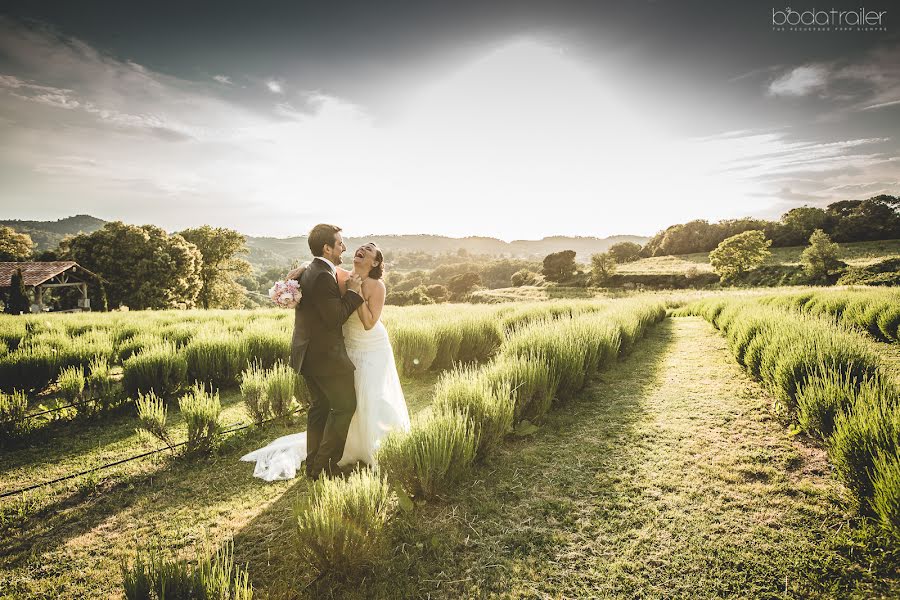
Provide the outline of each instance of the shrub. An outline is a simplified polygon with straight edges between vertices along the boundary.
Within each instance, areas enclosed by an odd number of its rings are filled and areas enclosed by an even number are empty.
[[[435,327],[436,347],[435,357],[432,362],[431,367],[434,370],[444,370],[450,368],[458,359],[463,339],[463,332],[458,322],[451,321]]]
[[[13,388],[36,391],[44,389],[57,376],[59,365],[59,355],[56,349],[41,345],[23,344],[16,350],[0,357],[0,389],[9,390]]]
[[[289,363],[291,348],[291,337],[277,329],[273,331],[254,331],[243,336],[247,346],[247,356],[256,361],[264,368],[271,368],[278,363]]]
[[[179,404],[181,414],[187,426],[187,433],[186,454],[210,452],[215,446],[217,435],[221,429],[219,418],[221,411],[221,406],[218,393],[208,393],[201,384],[196,384],[189,392],[181,397]]]
[[[241,374],[248,364],[248,347],[245,340],[223,333],[195,337],[182,351],[186,359],[189,378],[215,388],[225,388],[238,385]]]
[[[278,363],[267,373],[267,395],[272,416],[286,418],[294,408],[294,396],[297,389],[297,373],[289,366],[283,363]]]
[[[314,483],[308,497],[302,497],[295,506],[295,515],[300,556],[302,560],[321,572],[333,571],[344,574],[372,564],[379,558],[385,548],[382,533],[391,513],[394,503],[387,481],[376,470],[365,469],[356,471],[345,480],[321,478]]]
[[[79,367],[67,367],[62,370],[57,379],[57,383],[61,394],[67,403],[75,403],[79,401],[83,398],[85,386],[85,379],[84,370]]]
[[[872,480],[876,456],[882,453],[896,452],[900,444],[900,404],[895,396],[892,398],[883,397],[864,400],[858,399],[850,411],[839,414],[835,420],[834,431],[828,443],[829,453],[838,475],[859,498],[861,510],[867,514],[872,514],[872,501],[874,493],[874,486]]]
[[[461,341],[457,360],[462,363],[481,362],[486,361],[493,356],[503,343],[504,338],[496,318],[489,316],[480,318],[460,320],[459,325],[461,332]]]
[[[470,469],[476,454],[478,442],[467,414],[444,410],[416,422],[409,432],[393,432],[384,439],[376,457],[379,467],[411,495],[430,499],[448,491],[453,484]]]
[[[139,393],[136,402],[139,422],[138,429],[139,433],[145,436],[149,435],[163,442],[170,448],[172,447],[171,439],[167,427],[167,409],[162,399],[151,390],[146,394]]]
[[[879,519],[882,526],[900,540],[900,455],[896,451],[881,453],[875,457],[872,482],[874,490],[873,508]]]
[[[254,422],[258,424],[268,419],[270,415],[267,374],[265,370],[257,363],[253,363],[242,375],[242,380],[240,388],[243,401],[247,410]]]
[[[857,394],[856,385],[851,379],[848,373],[842,373],[825,368],[820,368],[815,375],[799,386],[796,397],[798,422],[805,431],[827,437],[831,434],[834,428],[834,420],[838,413],[849,408],[854,404]],[[870,385],[867,381],[864,385]]]
[[[405,322],[392,330],[391,341],[399,373],[406,377],[414,376],[425,372],[430,368],[437,354],[438,348],[438,340],[433,326],[429,323]]]
[[[86,385],[87,393],[94,402],[94,406],[101,410],[110,409],[116,402],[115,384],[111,377],[110,372],[109,363],[107,359],[100,357],[96,357],[90,362]]]
[[[517,356],[502,356],[485,367],[482,375],[490,384],[495,392],[509,388],[514,402],[514,423],[524,419],[532,422],[537,421],[547,413],[551,407],[558,383],[556,377],[544,363]]]
[[[7,441],[27,434],[32,428],[31,419],[26,418],[28,402],[25,392],[13,390],[10,394],[0,392],[0,446],[4,446]]]
[[[173,396],[182,388],[186,381],[187,363],[184,357],[177,353],[174,346],[168,343],[161,343],[154,346],[147,348],[125,361],[123,365],[123,386],[126,394],[133,397],[142,392],[154,391],[159,397],[168,398]]]
[[[511,397],[511,388],[507,382],[497,382],[496,388],[492,383],[481,371],[472,369],[460,369],[444,375],[438,383],[434,392],[433,410],[437,413],[446,412],[453,414],[465,413],[470,421],[474,434],[478,441],[477,458],[483,458],[495,447],[501,443],[505,435],[511,431],[514,417],[514,402]]]
[[[119,361],[124,363],[124,361],[148,348],[157,346],[163,341],[161,337],[151,333],[142,332],[119,341],[116,346],[115,352]]]
[[[133,564],[122,561],[121,568],[123,580],[123,592],[126,600],[192,600],[196,599],[223,600],[252,600],[252,588],[246,568],[235,567],[233,557],[233,543],[229,543],[212,554],[204,544],[202,556],[195,565],[183,559],[165,558],[159,551],[139,549]]]

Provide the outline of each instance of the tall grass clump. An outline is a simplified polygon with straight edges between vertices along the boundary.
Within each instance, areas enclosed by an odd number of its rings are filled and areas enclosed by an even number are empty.
[[[392,481],[396,481],[409,495],[431,499],[449,491],[462,476],[469,471],[475,459],[478,446],[478,440],[467,414],[453,411],[442,411],[415,422],[409,432],[393,432],[384,439],[375,458],[379,467]]]
[[[283,362],[277,362],[267,375],[267,396],[272,417],[287,418],[295,408],[295,394],[298,388],[298,376],[295,370]]]
[[[242,375],[240,388],[242,399],[247,410],[254,422],[259,424],[266,420],[270,417],[267,372],[259,363],[254,362]]]
[[[400,376],[413,377],[428,371],[437,355],[438,349],[438,338],[431,322],[404,322],[393,328],[391,335],[391,342]]]
[[[166,444],[171,449],[173,445],[167,426],[167,408],[162,398],[158,397],[152,390],[145,394],[139,393],[137,397],[136,404],[139,424],[137,428],[142,437],[153,437]]]
[[[160,336],[149,332],[140,332],[117,342],[115,348],[115,354],[119,361],[123,363],[131,357],[149,348],[159,345],[164,340]]]
[[[208,393],[202,384],[196,384],[191,390],[180,398],[179,403],[180,412],[187,426],[186,454],[205,453],[214,449],[217,439],[217,434],[222,430],[218,419],[222,410],[218,393]]]
[[[435,357],[432,362],[431,369],[439,371],[451,368],[454,364],[458,360],[463,339],[463,331],[458,321],[451,320],[440,324],[435,327],[436,347]]]
[[[872,506],[883,528],[893,533],[896,539],[900,542],[900,456],[895,448],[895,452],[887,452],[877,455],[874,462],[873,477],[872,483],[874,491]]]
[[[84,398],[85,385],[86,381],[84,371],[81,367],[66,367],[60,373],[57,379],[57,384],[61,395],[67,403],[76,403],[80,401]]]
[[[0,357],[0,389],[6,390],[17,389],[36,391],[41,391],[56,377],[59,367],[59,353],[57,349],[42,345],[33,345],[25,343],[21,345],[14,351]]]
[[[300,559],[320,572],[349,573],[372,565],[381,557],[385,549],[383,531],[394,508],[394,499],[386,479],[373,469],[364,469],[353,472],[346,480],[321,478],[312,485],[309,495],[300,499],[295,506],[295,518]]]
[[[588,343],[584,336],[570,335],[576,332],[565,324],[548,322],[537,323],[518,331],[509,338],[502,351],[502,355],[521,358],[531,361],[546,364],[557,380],[557,396],[564,400],[570,398],[584,386],[586,379],[585,361],[588,356]]]
[[[457,360],[462,363],[484,362],[491,358],[501,346],[504,340],[504,335],[496,318],[491,315],[469,319],[460,320],[458,324],[461,334],[461,340]]]
[[[130,563],[123,561],[121,567],[124,597],[129,600],[252,600],[253,592],[247,570],[234,564],[232,541],[216,551],[211,553],[205,544],[201,556],[195,564],[184,559],[167,558],[158,550],[139,549],[134,561]]]
[[[166,398],[174,396],[186,384],[188,364],[184,357],[177,353],[174,346],[168,343],[161,343],[145,349],[127,360],[123,364],[123,387],[126,394],[132,398],[143,392],[154,391],[158,396]]]
[[[482,375],[491,385],[495,393],[509,388],[514,402],[514,423],[524,419],[533,422],[540,420],[550,409],[558,384],[557,376],[551,370],[547,364],[524,357],[505,354],[484,367]]]
[[[181,350],[187,362],[188,375],[191,380],[195,380],[213,388],[224,388],[235,386],[239,383],[241,374],[248,364],[249,352],[246,341],[240,337],[223,333],[197,336]]]
[[[248,356],[253,360],[259,362],[263,368],[272,368],[278,363],[289,363],[291,348],[291,339],[290,335],[278,329],[264,330],[260,328],[256,328],[250,332],[242,335],[247,345]]]
[[[0,392],[0,445],[4,447],[5,443],[28,433],[32,427],[31,419],[26,418],[28,402],[25,392],[15,390],[10,393]]]
[[[835,420],[834,431],[828,442],[829,455],[839,476],[857,496],[863,513],[872,515],[874,490],[873,475],[876,465],[876,457],[883,454],[897,453],[900,443],[900,406],[895,395],[891,398],[882,397],[863,401],[857,401],[851,409],[838,415]]]
[[[86,382],[86,390],[88,395],[93,401],[98,410],[106,410],[112,408],[118,399],[116,392],[116,387],[111,375],[109,362],[106,358],[100,357],[96,357],[90,362]]]
[[[486,377],[481,370],[472,368],[462,368],[443,374],[434,391],[433,409],[436,413],[445,412],[452,414],[466,414],[472,426],[473,432],[478,441],[476,457],[482,459],[495,448],[512,429],[514,414],[514,401],[512,397],[512,389],[507,382],[493,382]]]

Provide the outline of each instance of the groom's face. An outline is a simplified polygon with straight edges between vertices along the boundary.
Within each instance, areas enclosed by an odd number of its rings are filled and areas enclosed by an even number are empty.
[[[336,232],[334,245],[330,247],[326,245],[324,249],[325,257],[329,259],[334,265],[339,265],[342,261],[341,253],[346,250],[346,249],[340,232]]]

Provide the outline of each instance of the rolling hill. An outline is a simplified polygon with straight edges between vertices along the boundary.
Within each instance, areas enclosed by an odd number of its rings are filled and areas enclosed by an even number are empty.
[[[475,237],[455,238],[436,235],[419,234],[415,235],[374,235],[345,239],[349,248],[364,242],[374,242],[386,250],[386,254],[421,252],[435,254],[453,253],[463,249],[472,254],[483,254],[528,259],[541,259],[549,253],[565,250],[575,250],[579,260],[588,261],[591,254],[605,251],[613,244],[626,241],[644,244],[650,238],[628,235],[611,236],[606,238],[554,236],[536,240],[517,240],[509,242],[489,237]],[[87,215],[77,215],[54,221],[1,220],[0,224],[30,235],[38,251],[55,249],[64,236],[92,232],[103,227],[106,221]],[[308,259],[310,255],[305,236],[283,238],[247,236],[248,259],[255,269],[282,268],[296,259]]]

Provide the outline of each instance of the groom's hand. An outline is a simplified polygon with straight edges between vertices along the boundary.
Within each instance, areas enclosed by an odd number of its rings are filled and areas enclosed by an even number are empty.
[[[347,289],[354,292],[358,294],[360,293],[362,279],[356,273],[352,273],[348,278],[346,283]]]

